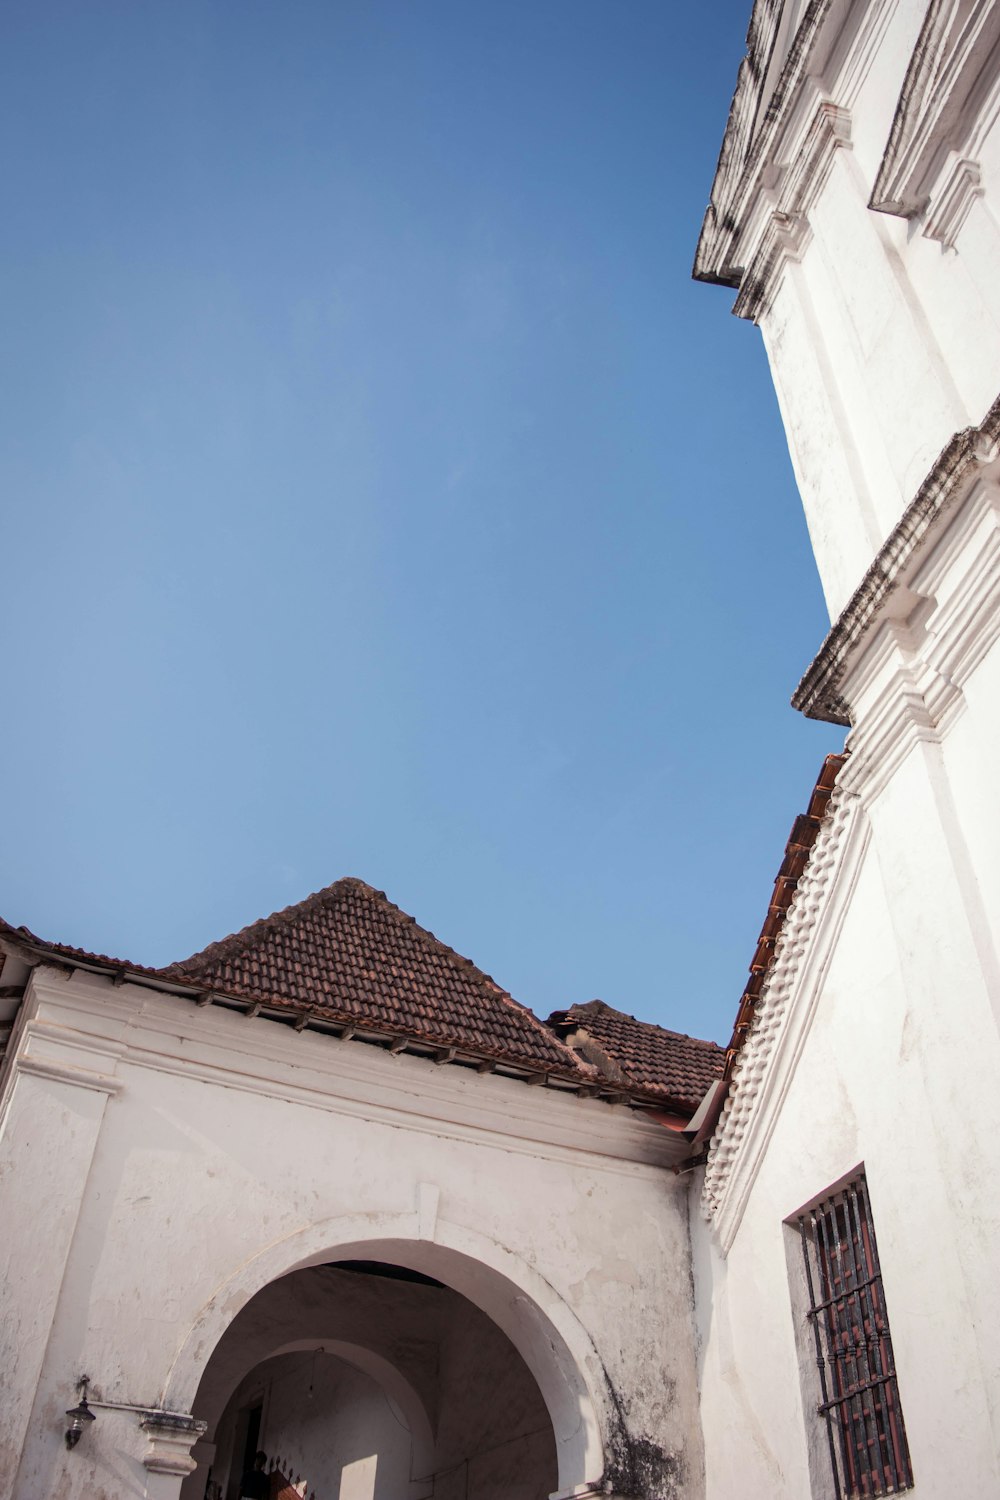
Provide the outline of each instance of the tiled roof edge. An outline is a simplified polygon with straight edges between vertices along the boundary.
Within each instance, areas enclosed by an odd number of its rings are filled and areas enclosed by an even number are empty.
[[[400,926],[408,928],[421,943],[516,1011],[545,1037],[546,1042],[564,1053],[567,1068],[578,1071],[579,1063],[573,1051],[537,1017],[531,1009],[517,1000],[472,960],[459,953],[388,898],[387,894],[357,877],[346,876],[300,901],[258,920],[228,937],[216,941],[187,959],[170,966],[162,972],[167,975],[175,972],[186,974],[192,964],[201,960],[212,963],[240,954],[266,934],[292,922],[302,915],[325,905],[342,894],[354,892],[375,904]]]
[[[750,967],[750,977],[741,996],[721,1082],[709,1114],[698,1131],[697,1144],[705,1144],[711,1174],[720,1132],[732,1114],[733,1090],[740,1081],[736,1074],[748,1041],[754,1031],[758,1003],[764,993],[775,963],[778,944],[801,879],[806,874],[813,848],[826,819],[838,777],[849,756],[849,751],[826,755],[806,811],[795,818]],[[706,1216],[712,1218],[721,1189],[706,1177],[702,1196]]]
[[[575,1003],[564,1010],[557,1010],[550,1015],[547,1024],[556,1025],[569,1020],[576,1013],[585,1018],[591,1006],[600,1006],[604,1012],[623,1018],[637,1025],[651,1029],[674,1040],[690,1042],[696,1045],[723,1051],[720,1044],[708,1039],[666,1028],[655,1022],[644,1020],[621,1010],[600,999],[587,1002]]]
[[[298,901],[255,920],[234,932],[212,942],[188,957],[165,966],[164,972],[186,972],[196,964],[211,963],[240,954],[268,933],[290,924],[292,920],[327,904],[337,893],[350,889],[371,893],[372,888],[356,877],[344,877],[339,880],[310,894]]]
[[[773,964],[777,942],[800,879],[803,874],[822,822],[838,775],[847,759],[847,752],[826,756],[805,813],[797,816],[792,827],[750,967],[750,976],[741,996],[731,1038],[727,1048],[723,1080],[729,1083],[737,1057],[752,1026],[755,1007],[765,981]]]
[[[85,967],[111,974],[118,980],[130,980],[170,993],[185,991],[195,1000],[210,994],[212,998],[245,1006],[258,1006],[265,1011],[281,1010],[297,1016],[307,1016],[357,1030],[357,1034],[395,1036],[394,1028],[371,1023],[348,1011],[329,1006],[302,1005],[284,996],[243,992],[238,989],[207,986],[204,980],[170,968],[155,968],[78,948],[45,940],[26,927],[15,927],[0,917],[0,939],[7,938],[12,945],[28,950],[40,960],[51,958],[61,965]],[[532,1064],[486,1042],[472,1045],[467,1040],[422,1032],[412,1026],[399,1034],[418,1045],[432,1048],[453,1047],[459,1054],[515,1068],[527,1075],[545,1075],[576,1083],[585,1088],[600,1082],[597,1072],[549,1032],[546,1037],[568,1055],[563,1062],[550,1065],[540,1060]],[[642,1088],[628,1091],[630,1097],[642,1098]],[[538,1026],[544,1025],[529,1010],[528,1014]]]
[[[546,1024],[554,1030],[565,1028],[586,1032],[589,1048],[607,1058],[613,1071],[608,1080],[613,1083],[618,1081],[635,1097],[673,1109],[687,1117],[691,1114],[691,1103],[665,1083],[652,1085],[641,1081],[629,1070],[628,1061],[612,1050],[607,1040],[592,1032],[587,1032],[586,1023],[595,1013],[594,1007],[600,1007],[596,1014],[606,1014],[667,1038],[671,1041],[689,1044],[694,1048],[718,1054],[721,1060],[724,1056],[723,1049],[715,1042],[670,1030],[652,1022],[639,1020],[599,999],[581,1004],[575,1004],[564,1010],[557,1010],[550,1015]],[[595,1061],[586,1050],[580,1053],[589,1062]]]

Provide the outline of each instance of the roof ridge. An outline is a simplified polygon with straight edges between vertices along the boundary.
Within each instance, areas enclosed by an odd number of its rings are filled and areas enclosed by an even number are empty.
[[[373,888],[357,877],[345,876],[299,900],[254,921],[234,932],[212,942],[188,957],[165,966],[160,972],[169,973],[185,971],[195,962],[240,954],[266,933],[278,931],[296,918],[330,903],[335,894],[343,894],[348,888],[374,894]]]
[[[417,919],[392,902],[385,893],[359,881],[359,885],[365,895],[376,900],[403,925],[412,925],[421,942],[449,961],[453,966],[467,974],[471,971],[481,984],[489,988],[498,998],[524,1016],[566,1055],[568,1065],[575,1071],[581,1066],[573,1049],[554,1033],[531,1008],[519,1001],[492,977],[471,960],[440,939],[434,932],[420,924]]]
[[[726,1051],[720,1044],[712,1040],[677,1031],[663,1026],[658,1022],[641,1019],[619,1009],[600,999],[589,1002],[575,1003],[565,1010],[553,1012],[550,1022],[557,1017],[571,1017],[574,1012],[582,1013],[584,1019],[589,1008],[596,1005],[601,1007],[603,1012],[623,1018],[635,1025],[645,1027],[676,1040],[687,1041],[722,1052]]]
[[[299,901],[255,921],[162,970],[163,974],[193,977],[202,967],[239,956],[269,935],[311,913],[332,905],[337,899],[351,892],[363,897],[399,926],[404,928],[422,945],[515,1012],[555,1047],[570,1070],[580,1072],[580,1062],[574,1051],[546,1025],[544,1021],[471,960],[453,948],[389,898],[386,893],[355,876],[345,876]]]
[[[722,1072],[726,1053],[714,1042],[676,1032],[650,1021],[641,1021],[599,999],[553,1013],[548,1024],[560,1035],[573,1038],[573,1046],[604,1075],[648,1096],[670,1101],[670,1108],[690,1111],[697,1106],[709,1086]]]

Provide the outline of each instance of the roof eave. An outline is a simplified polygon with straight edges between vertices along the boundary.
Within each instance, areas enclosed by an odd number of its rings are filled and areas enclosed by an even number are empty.
[[[34,967],[38,963],[108,978],[116,985],[131,983],[143,988],[188,999],[201,1008],[213,1004],[300,1030],[311,1030],[439,1062],[471,1068],[566,1093],[625,1103],[635,1107],[674,1108],[674,1102],[652,1097],[647,1092],[571,1069],[513,1059],[500,1053],[470,1048],[466,1044],[450,1046],[442,1039],[401,1034],[389,1029],[375,1028],[345,1014],[323,1012],[275,999],[263,999],[208,988],[202,983],[163,976],[140,967],[108,961],[89,955],[76,955],[10,928],[0,934],[2,945],[16,951]]]

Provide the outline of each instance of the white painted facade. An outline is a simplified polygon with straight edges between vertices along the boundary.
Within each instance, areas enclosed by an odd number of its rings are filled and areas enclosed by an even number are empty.
[[[664,1495],[699,1496],[703,1485],[689,1266],[686,1180],[667,1169],[686,1152],[683,1139],[625,1108],[285,1026],[103,975],[39,965],[32,969],[11,1046],[0,1159],[5,1284],[12,1290],[0,1336],[3,1495],[16,1500],[113,1500],[132,1495],[174,1500],[196,1460],[203,1485],[226,1402],[252,1368],[296,1345],[331,1347],[410,1416],[409,1497],[452,1497],[455,1464],[480,1458],[476,1495],[599,1494],[620,1475],[623,1492],[633,1493],[636,1462]],[[377,1319],[358,1320],[343,1297],[319,1311],[301,1291],[278,1318],[267,1313],[282,1278],[341,1260],[386,1261],[434,1277],[474,1306],[436,1332],[412,1328],[405,1359]],[[98,1417],[71,1452],[62,1442],[77,1377],[86,1372]],[[506,1484],[504,1462],[512,1445],[525,1465],[523,1489]],[[298,1439],[264,1424],[264,1451],[283,1453]],[[481,1409],[505,1402],[501,1434],[489,1429]],[[433,1381],[411,1355],[422,1339],[437,1370]],[[470,1350],[470,1316],[480,1330]]]
[[[58,961],[5,937],[0,999],[15,1021],[0,1082],[0,1252],[8,1298],[0,1331],[0,1497],[4,1500],[202,1500],[208,1481],[235,1500],[249,1425],[305,1500],[523,1500],[603,1494],[644,1500],[830,1500],[835,1495],[795,1217],[864,1167],[871,1199],[917,1495],[1000,1494],[1000,1293],[997,1288],[1000,1010],[1000,537],[1000,5],[962,0],[759,0],[695,271],[737,289],[736,311],[762,328],[833,625],[795,697],[802,710],[850,726],[849,755],[790,909],[703,1164],[691,1172],[691,1141],[631,1108],[245,1015],[111,963]],[[70,1450],[62,1437],[84,1373],[97,1419]],[[357,1262],[388,1264],[428,1279],[379,1280]]]
[[[704,1168],[694,1250],[708,1500],[835,1495],[795,1215],[864,1167],[870,1191],[916,1495],[1000,1494],[1000,1297],[996,1275],[1000,1204],[1000,1112],[994,1080],[1000,1068],[1000,808],[995,769],[1000,757],[1000,5],[897,0],[799,6],[797,52],[781,22],[794,8],[757,4],[758,38],[766,53],[768,26],[776,27],[777,53],[758,98],[749,66],[734,99],[734,119],[765,119],[754,140],[731,129],[695,271],[738,287],[735,310],[761,326],[834,627],[794,700],[804,711],[850,725],[849,756],[788,918]]]

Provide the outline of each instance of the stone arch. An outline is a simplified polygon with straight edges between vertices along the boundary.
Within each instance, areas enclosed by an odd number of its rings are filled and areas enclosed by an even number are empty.
[[[603,1368],[588,1334],[554,1287],[518,1256],[484,1234],[438,1217],[429,1235],[419,1213],[347,1215],[319,1222],[268,1246],[239,1266],[202,1307],[178,1351],[167,1380],[163,1404],[170,1410],[191,1410],[206,1363],[229,1324],[254,1295],[279,1277],[336,1259],[384,1260],[435,1277],[479,1307],[507,1335],[537,1383],[554,1429],[560,1492],[599,1485],[606,1471],[599,1413],[606,1408]]]

